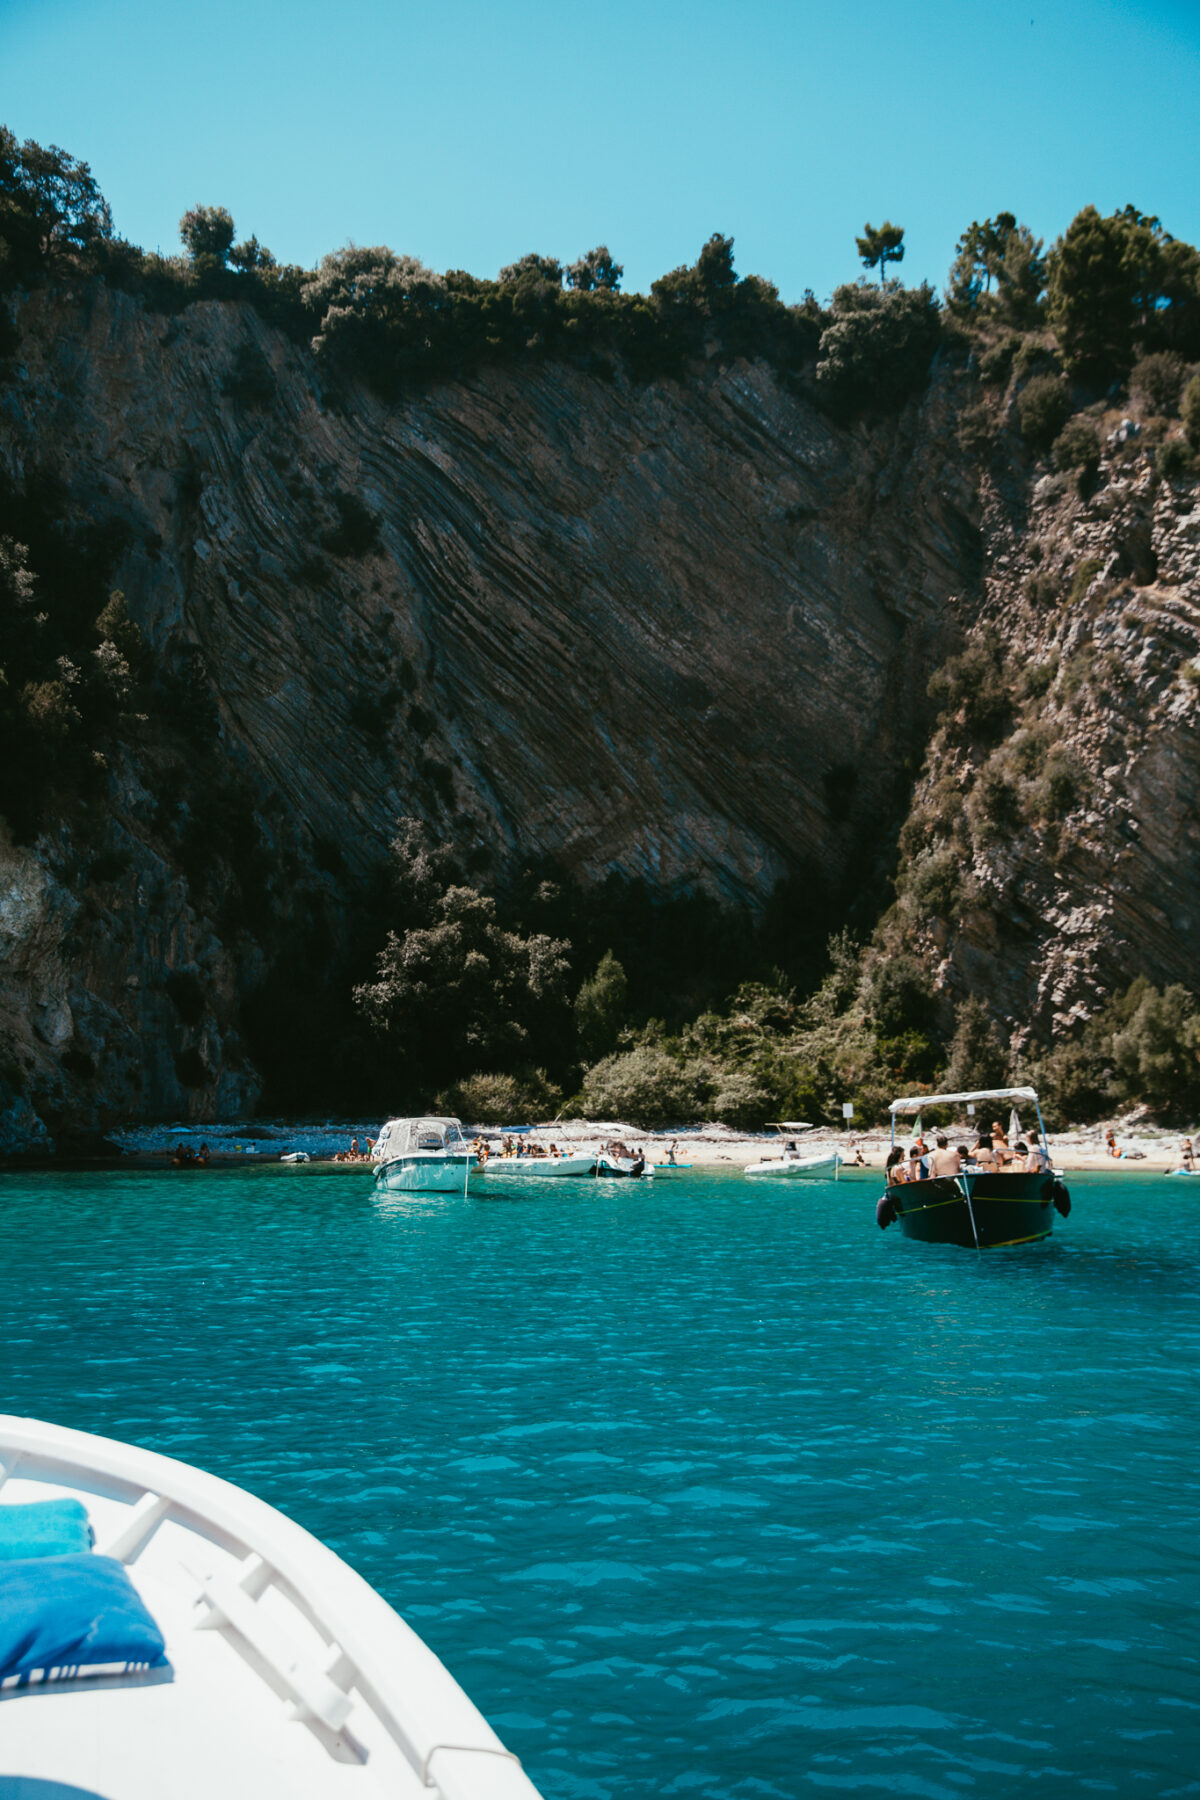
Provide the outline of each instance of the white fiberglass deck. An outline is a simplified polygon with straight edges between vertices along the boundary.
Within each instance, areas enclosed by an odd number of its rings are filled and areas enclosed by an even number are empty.
[[[165,1637],[171,1670],[0,1692],[0,1794],[96,1796],[100,1800],[319,1800],[338,1795],[444,1796],[446,1800],[538,1800],[537,1791],[438,1659],[375,1591],[332,1552],[291,1520],[237,1487],[189,1466],[131,1446],[31,1420],[0,1415],[0,1504],[71,1495],[85,1501],[96,1537],[96,1550],[122,1560]]]

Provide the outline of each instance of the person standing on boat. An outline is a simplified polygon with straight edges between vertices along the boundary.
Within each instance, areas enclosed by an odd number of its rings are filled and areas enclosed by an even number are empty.
[[[962,1165],[959,1151],[949,1148],[946,1136],[939,1133],[936,1140],[936,1148],[930,1159],[931,1174],[936,1178],[958,1176]]]

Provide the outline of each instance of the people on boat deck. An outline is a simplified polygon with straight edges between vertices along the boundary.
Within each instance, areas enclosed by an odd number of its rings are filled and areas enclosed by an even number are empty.
[[[1050,1167],[1049,1157],[1037,1137],[1031,1137],[1026,1154],[1025,1171],[1031,1173],[1043,1173],[1048,1171]]]
[[[958,1151],[949,1148],[946,1136],[940,1133],[936,1139],[936,1147],[930,1159],[930,1172],[935,1177],[946,1177],[957,1176],[961,1169],[961,1158]]]
[[[894,1146],[888,1153],[885,1163],[885,1177],[887,1186],[904,1182],[908,1179],[904,1161],[904,1152],[901,1146]]]
[[[972,1153],[972,1160],[982,1169],[988,1171],[997,1171],[1000,1165],[993,1149],[991,1138],[981,1133]]]
[[[926,1179],[928,1175],[928,1164],[922,1156],[916,1141],[909,1151],[908,1172],[907,1179],[911,1182],[920,1181]]]

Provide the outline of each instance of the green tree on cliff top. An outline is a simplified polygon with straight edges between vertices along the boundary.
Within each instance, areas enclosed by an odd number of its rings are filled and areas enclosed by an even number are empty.
[[[879,266],[881,286],[884,280],[888,262],[902,262],[904,255],[904,228],[893,225],[890,221],[877,228],[868,223],[864,227],[864,236],[856,238],[857,251],[864,265],[869,270]]]

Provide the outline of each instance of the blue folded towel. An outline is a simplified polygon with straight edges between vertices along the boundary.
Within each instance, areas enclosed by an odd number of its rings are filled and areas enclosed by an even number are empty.
[[[21,1686],[32,1678],[50,1680],[164,1664],[165,1640],[120,1562],[91,1552],[7,1562],[0,1573],[0,1684]]]
[[[0,1562],[14,1559],[64,1555],[90,1551],[93,1541],[86,1508],[78,1499],[64,1497],[20,1504],[0,1504]]]

